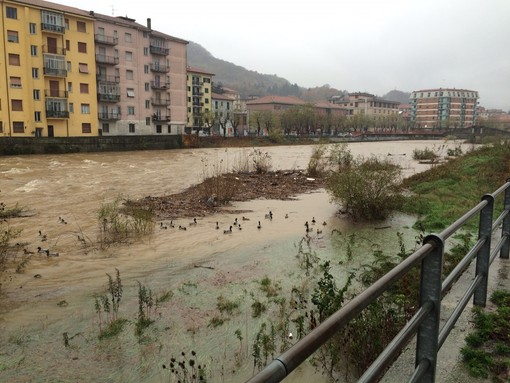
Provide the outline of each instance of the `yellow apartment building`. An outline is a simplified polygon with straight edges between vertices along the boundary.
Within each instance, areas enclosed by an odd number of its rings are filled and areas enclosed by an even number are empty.
[[[190,133],[202,130],[204,126],[204,115],[212,111],[212,103],[211,99],[212,95],[212,80],[213,74],[200,69],[188,66],[187,69],[187,93],[188,115],[187,120],[186,133]]]
[[[98,136],[96,73],[94,50],[94,18],[88,12],[74,8],[40,0],[0,0],[0,136],[25,137],[51,137]]]

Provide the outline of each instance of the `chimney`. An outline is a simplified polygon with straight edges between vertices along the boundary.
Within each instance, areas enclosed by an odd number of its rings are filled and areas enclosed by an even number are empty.
[[[147,28],[151,29],[151,18],[147,18]]]

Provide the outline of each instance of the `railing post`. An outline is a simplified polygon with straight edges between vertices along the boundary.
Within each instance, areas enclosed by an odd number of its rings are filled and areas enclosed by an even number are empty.
[[[500,251],[500,258],[509,259],[510,249],[510,238],[507,237],[506,241],[503,244]],[[502,237],[510,235],[510,214],[507,214],[503,220],[502,229]],[[504,201],[504,210],[510,210],[510,186],[505,190]],[[510,182],[510,179],[507,179],[507,182]]]
[[[444,248],[444,239],[440,236],[436,234],[431,234],[426,236],[423,242],[424,244],[434,242],[434,250],[424,258],[421,265],[420,288],[420,308],[427,302],[432,302],[433,308],[419,327],[417,335],[416,355],[415,366],[418,367],[424,359],[429,362],[429,367],[420,379],[420,382],[427,383],[435,383],[435,379],[438,345],[441,300],[442,271]]]
[[[492,230],[494,203],[494,198],[492,194],[487,194],[482,197],[482,201],[487,201],[487,205],[480,211],[479,230],[478,240],[486,240],[478,252],[476,264],[476,276],[481,276],[482,280],[478,287],[475,290],[473,303],[478,306],[485,307],[487,296],[488,274],[489,270]]]

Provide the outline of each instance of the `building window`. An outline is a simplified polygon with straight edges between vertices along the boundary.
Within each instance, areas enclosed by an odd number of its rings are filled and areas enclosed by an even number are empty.
[[[144,65],[144,73],[147,74],[149,73],[149,65]]]
[[[72,82],[68,82],[68,92],[71,93],[72,93],[73,87],[73,86]]]
[[[150,91],[150,83],[145,82],[147,83],[144,84],[145,87],[145,91]]]
[[[17,19],[17,8],[7,6],[6,9],[6,17],[12,19]]]
[[[81,21],[77,21],[77,31],[82,32],[86,32],[86,23]]]
[[[40,111],[36,111],[35,113],[34,111],[34,116],[35,122],[40,122],[42,121],[41,117],[41,113]]]
[[[133,115],[135,114],[135,110],[134,106],[128,106],[127,111],[128,109],[128,115]]]
[[[133,88],[127,88],[127,96],[132,98],[135,97],[135,93]]]
[[[91,133],[91,124],[89,123],[82,123],[82,133]]]
[[[32,78],[37,79],[39,78],[39,69],[37,68],[32,68]]]
[[[145,100],[145,108],[148,109],[150,108],[150,100]]]
[[[162,127],[161,125],[157,125],[156,128],[156,133],[160,133],[158,134],[162,133]]]
[[[23,111],[23,105],[22,100],[18,100],[12,99],[11,102],[11,107],[12,111]]]
[[[88,64],[84,63],[79,63],[79,72],[82,73],[89,73],[88,66]]]
[[[74,113],[74,103],[69,103],[69,111],[70,113]]]
[[[133,70],[126,70],[126,79],[129,80],[133,80],[134,78],[134,74]]]
[[[29,30],[30,34],[36,34],[36,24],[34,23],[29,23]]]
[[[135,133],[135,124],[131,123],[129,125],[129,133]]]
[[[87,53],[87,44],[83,42],[78,42],[78,52],[83,53]]]
[[[144,47],[144,56],[148,56],[149,54],[149,48],[148,47]]]
[[[16,133],[24,133],[24,122],[22,121],[14,121],[13,124],[13,132]]]
[[[20,58],[19,54],[9,54],[8,57],[9,65],[18,66],[20,66]]]
[[[102,125],[102,129],[103,133],[108,133],[110,132],[109,128],[109,124],[107,123],[103,123]]]
[[[88,104],[81,104],[81,113],[84,114],[90,114],[90,105]]]
[[[132,42],[132,35],[129,33],[125,33],[125,42]]]
[[[150,117],[146,117],[146,125],[151,125],[151,118]]]
[[[3,133],[3,123],[4,122],[0,121],[0,133]]]
[[[70,40],[65,40],[66,51],[71,51],[71,47]]]
[[[22,86],[21,81],[21,77],[17,77],[11,76],[10,79],[10,87],[13,88],[21,88]]]
[[[10,42],[17,43],[19,42],[19,38],[18,33],[17,31],[7,30],[7,41]]]
[[[133,56],[132,52],[128,51],[126,51],[125,54],[125,60],[127,61],[131,61],[133,60]]]
[[[87,83],[80,83],[80,93],[84,94],[88,94],[89,92],[89,84]]]
[[[38,47],[35,45],[31,45],[31,56],[37,56],[38,52],[38,48],[37,50]]]
[[[36,100],[40,100],[40,90],[38,89],[34,89],[33,92],[33,99]]]
[[[167,129],[169,134],[171,133],[171,125],[167,125]]]
[[[147,31],[143,31],[143,36],[144,38],[148,38],[148,32]]]
[[[72,66],[71,67],[71,62],[69,61],[67,61],[67,72],[71,72]]]

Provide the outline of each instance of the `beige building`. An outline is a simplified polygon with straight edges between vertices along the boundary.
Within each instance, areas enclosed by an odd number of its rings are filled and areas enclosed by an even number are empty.
[[[331,99],[331,102],[338,105],[347,110],[347,115],[352,115],[363,114],[373,116],[383,116],[387,115],[398,114],[400,103],[383,99],[369,93],[361,92],[357,92],[355,93],[349,93],[348,96],[336,96]]]
[[[186,47],[188,42],[161,33],[151,29],[150,19],[147,20],[147,27],[137,23],[133,19],[95,14],[95,38],[96,46],[95,57],[97,69],[98,97],[97,95],[101,135],[163,135],[183,133],[186,119],[186,101],[185,86],[186,64]]]
[[[27,137],[43,137],[94,136],[98,134],[94,48],[94,19],[89,13],[79,9],[39,0],[1,0],[0,47],[1,52],[0,67],[0,136]]]
[[[188,66],[187,69],[187,103],[188,107],[186,132],[189,133],[200,131],[204,128],[204,116],[212,112],[211,100],[212,92],[212,78],[214,74],[200,69]]]
[[[411,95],[411,108],[412,118],[417,128],[464,128],[472,126],[476,124],[477,116],[476,109],[478,105],[478,92],[473,90],[449,88],[438,88],[413,91]]]

